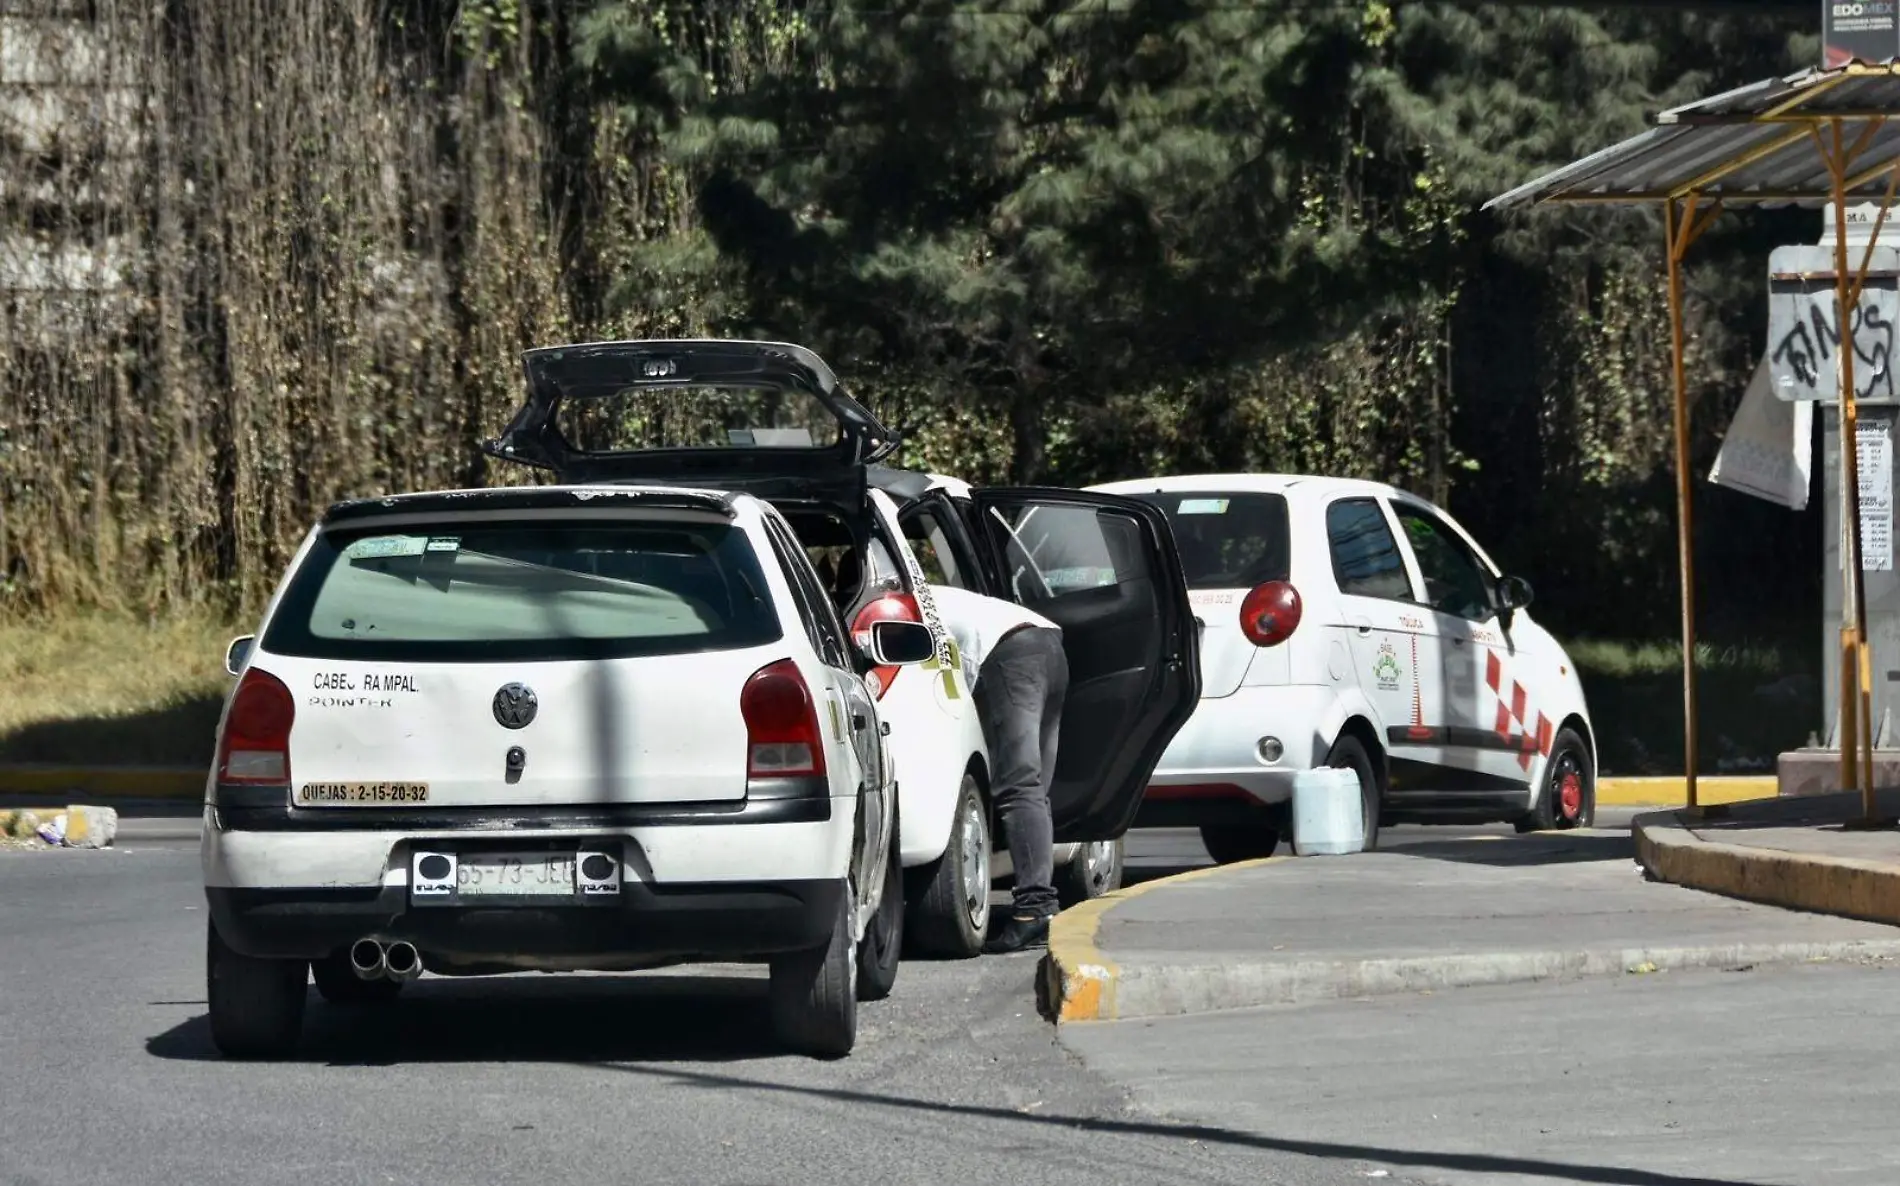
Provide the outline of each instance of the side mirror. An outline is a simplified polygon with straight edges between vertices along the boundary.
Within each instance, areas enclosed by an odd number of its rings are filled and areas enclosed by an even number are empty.
[[[1506,576],[1499,579],[1496,586],[1496,600],[1500,622],[1506,630],[1510,629],[1516,612],[1527,607],[1533,600],[1533,591],[1528,582],[1521,577]]]
[[[1505,576],[1498,581],[1498,598],[1500,607],[1513,610],[1525,609],[1532,602],[1533,592],[1529,583],[1521,577]]]
[[[861,648],[869,660],[876,666],[902,666],[923,663],[936,653],[935,640],[929,627],[921,623],[897,620],[879,620],[871,624],[868,637]]]
[[[254,635],[245,635],[235,638],[229,645],[223,662],[227,675],[236,676],[241,672],[251,653],[256,641]]]

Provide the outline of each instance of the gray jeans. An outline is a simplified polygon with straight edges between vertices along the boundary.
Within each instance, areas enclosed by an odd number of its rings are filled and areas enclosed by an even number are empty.
[[[1055,914],[1059,905],[1053,885],[1053,833],[1049,789],[1054,776],[1061,715],[1070,677],[1060,631],[1034,627],[1019,630],[1005,637],[983,661],[973,695],[989,752],[992,794],[1014,867],[1013,905],[1018,915],[1038,917]]]

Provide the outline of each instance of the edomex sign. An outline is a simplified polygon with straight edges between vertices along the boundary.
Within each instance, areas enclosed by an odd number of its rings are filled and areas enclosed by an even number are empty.
[[[1900,57],[1900,23],[1895,19],[1900,0],[1823,0],[1823,31],[1824,68],[1833,69],[1856,60],[1869,63],[1888,63]]]

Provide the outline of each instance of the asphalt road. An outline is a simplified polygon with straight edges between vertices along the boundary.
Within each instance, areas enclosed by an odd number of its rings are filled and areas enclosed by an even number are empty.
[[[892,1000],[864,1008],[857,1054],[836,1064],[778,1054],[764,1024],[761,975],[748,969],[622,977],[525,976],[473,981],[422,980],[387,1012],[349,1014],[312,1001],[301,1059],[271,1066],[218,1061],[205,1026],[202,957],[205,921],[194,846],[159,825],[134,820],[114,850],[0,854],[0,1181],[12,1186],[77,1183],[431,1182],[937,1183],[1234,1183],[1318,1186],[1365,1182],[1374,1164],[1347,1150],[1295,1150],[1239,1132],[1185,1127],[1133,1106],[1129,1092],[1086,1068],[1033,1013],[1034,955],[905,965]],[[1206,861],[1191,833],[1138,833],[1131,849],[1136,878]]]

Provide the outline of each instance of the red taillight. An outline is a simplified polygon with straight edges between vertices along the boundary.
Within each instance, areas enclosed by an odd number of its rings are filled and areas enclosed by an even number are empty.
[[[254,667],[247,670],[232,700],[220,740],[218,755],[218,777],[220,782],[259,784],[286,784],[290,781],[289,740],[295,717],[294,697],[284,683],[270,674]]]
[[[861,650],[868,648],[872,623],[882,620],[891,620],[921,623],[923,618],[913,595],[905,593],[883,595],[869,603],[858,613],[852,628],[854,638]],[[893,666],[873,667],[866,677],[874,696],[881,700],[902,668]]]
[[[826,766],[816,707],[805,680],[795,664],[787,658],[755,672],[742,688],[741,711],[748,729],[748,778],[825,774]]]
[[[1285,641],[1296,629],[1302,617],[1302,601],[1296,589],[1286,581],[1271,581],[1256,587],[1243,599],[1239,612],[1241,632],[1257,647],[1270,647]]]

